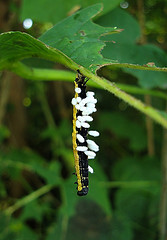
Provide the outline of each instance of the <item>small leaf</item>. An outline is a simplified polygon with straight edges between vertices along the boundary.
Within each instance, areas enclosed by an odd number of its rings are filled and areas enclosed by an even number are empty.
[[[37,173],[46,180],[47,184],[52,184],[50,185],[56,184],[56,185],[60,184],[62,180],[60,176],[60,164],[57,162],[51,162],[48,167],[44,166],[41,166],[34,162],[33,164],[32,162],[33,169],[36,170]]]
[[[50,210],[49,206],[45,203],[41,204],[34,200],[35,201],[32,201],[27,204],[26,205],[23,209],[22,212],[21,216],[18,218],[22,221],[24,221],[28,219],[34,219],[39,222],[43,221],[42,220],[43,215]]]

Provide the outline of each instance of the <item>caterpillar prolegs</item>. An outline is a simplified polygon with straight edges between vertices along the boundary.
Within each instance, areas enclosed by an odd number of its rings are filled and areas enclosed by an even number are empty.
[[[86,84],[87,82],[86,77],[81,74],[78,69],[77,77],[74,82],[75,84],[75,96],[72,100],[73,110],[73,132],[72,134],[73,148],[75,163],[75,167],[77,179],[77,185],[78,183],[77,190],[79,191],[76,193],[80,196],[86,195],[88,192],[88,187],[89,183],[88,176],[88,172],[93,173],[93,169],[88,165],[88,159],[94,159],[98,150],[99,152],[99,147],[94,141],[87,139],[88,135],[96,137],[100,134],[96,131],[88,131],[90,126],[89,122],[93,121],[93,119],[90,115],[94,112],[96,112],[95,104],[97,103],[97,99],[94,98],[94,92],[90,91],[86,92]]]

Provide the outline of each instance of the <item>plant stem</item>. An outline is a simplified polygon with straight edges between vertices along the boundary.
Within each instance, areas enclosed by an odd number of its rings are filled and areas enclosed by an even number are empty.
[[[167,128],[167,119],[166,119],[163,117],[161,115],[157,110],[152,107],[145,105],[144,103],[128,94],[124,92],[120,89],[113,83],[112,83],[105,79],[99,78],[101,77],[96,76],[85,69],[80,69],[81,73],[91,79],[98,84],[103,88],[114,94],[117,97],[123,100],[132,106],[146,115],[150,117],[157,122],[166,128]]]
[[[138,15],[139,25],[140,25],[141,35],[139,41],[140,44],[146,44],[147,42],[147,37],[145,33],[145,22],[144,5],[144,1],[142,0],[137,0],[138,12],[137,10]],[[146,116],[146,120],[147,138],[147,143],[148,155],[152,157],[153,155],[154,157],[154,125],[152,119],[150,117]],[[151,106],[151,97],[147,95],[145,95],[145,103],[150,106]]]
[[[167,236],[167,131],[165,128],[164,130],[163,142],[162,149],[162,185],[161,189],[160,206],[160,219],[159,228],[160,236],[160,240],[166,240]]]
[[[55,185],[46,185],[44,186],[28,195],[29,196],[24,197],[16,202],[16,203],[5,210],[5,212],[7,215],[11,215],[14,212],[21,207],[22,207],[32,201],[38,198],[42,195],[45,194],[51,190],[54,186]]]
[[[57,129],[57,127],[55,123],[54,119],[49,106],[45,92],[44,87],[44,83],[38,83],[36,86],[36,87],[38,91],[38,99],[39,99],[41,103],[41,107],[43,110],[43,112],[45,116],[48,126],[53,128]]]
[[[68,81],[73,82],[76,76],[76,73],[70,71],[64,70],[45,69],[31,68],[30,68],[19,62],[18,63],[13,70],[16,74],[24,78],[33,80],[46,81],[57,81],[55,80],[62,81]],[[160,91],[155,90],[143,89],[138,87],[125,84],[116,84],[116,86],[129,93],[145,95],[146,94],[162,98],[167,100],[167,95],[164,93]],[[102,90],[102,87],[92,81],[88,81],[87,85],[98,88],[101,88]]]
[[[154,66],[155,67],[148,65],[150,64],[141,66],[136,64],[122,63],[113,63],[109,66],[108,66],[111,70],[113,67],[122,68],[138,69],[139,70],[155,71],[163,72],[167,72],[167,67],[164,67],[162,68]]]
[[[147,137],[147,143],[148,155],[151,157],[153,157],[155,153],[154,138],[154,127],[152,119],[150,117],[146,117],[146,121]],[[151,99],[149,95],[145,95],[145,102],[146,104],[151,106]]]
[[[16,74],[22,77],[22,78],[34,80],[49,80],[47,81],[54,80],[65,81],[69,81],[73,80],[73,82],[76,75],[76,74],[70,71],[66,71],[51,69],[47,69],[33,68],[29,67],[24,64],[20,62],[16,62],[10,70]]]
[[[82,67],[79,67],[79,69],[82,74],[90,79],[103,88],[114,94],[117,97],[121,99],[140,111],[150,117],[161,125],[167,128],[167,119],[166,119],[155,109],[151,107],[146,105],[142,102],[124,92],[120,89],[113,83],[105,79],[99,77],[95,75],[88,70]],[[51,70],[45,69],[44,68],[42,76],[41,74],[41,70],[39,69],[35,69],[29,68],[23,64],[18,62],[17,65],[15,62],[15,68],[12,69],[13,71],[23,77],[29,78],[34,80],[39,79],[39,77],[44,79],[44,78],[48,79],[48,75],[54,73],[55,70]],[[64,79],[67,79],[69,74],[71,77],[73,73],[68,72],[65,76],[65,72],[62,77],[60,73],[59,80],[66,78]]]
[[[145,94],[157,97],[164,99],[167,99],[167,94],[166,94],[163,92],[155,90],[143,89],[138,87],[125,84],[116,84],[120,89],[129,93],[143,95],[147,95]]]

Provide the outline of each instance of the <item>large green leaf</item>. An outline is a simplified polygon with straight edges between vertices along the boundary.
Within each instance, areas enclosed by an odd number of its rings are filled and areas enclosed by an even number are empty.
[[[71,0],[73,1],[65,0],[35,0],[37,1],[31,0],[23,0],[22,3],[20,16],[22,21],[23,19],[30,18],[34,20],[34,21],[41,22],[51,22],[54,24],[70,15],[68,14],[78,8],[84,8],[89,6],[93,4],[99,3],[99,1],[97,0]],[[103,5],[104,7],[103,14],[110,11],[111,10],[117,6],[122,0],[111,0],[113,1],[107,0],[103,0]],[[47,12],[46,10],[47,7]]]
[[[107,64],[113,62],[112,60],[104,59],[100,53],[101,49],[106,45],[103,41],[99,39],[100,36],[118,32],[113,28],[105,28],[100,26],[93,23],[90,19],[96,15],[101,11],[101,4],[98,4],[87,8],[72,15],[56,25],[41,36],[40,39],[41,41],[50,46],[56,48],[60,50],[76,62],[81,65],[87,68],[92,68],[90,69],[96,70],[99,65]]]
[[[121,30],[117,30],[114,28],[107,28],[94,24],[90,19],[92,18],[100,12],[102,6],[101,4],[97,4],[77,12],[56,25],[41,36],[40,41],[25,33],[17,32],[9,32],[0,35],[0,69],[10,69],[18,74],[27,78],[36,74],[33,69],[27,68],[23,65],[18,65],[17,61],[19,61],[25,58],[37,57],[60,63],[74,70],[76,70],[82,66],[94,72],[99,68],[105,65],[115,64],[118,66],[122,66],[118,62],[111,59],[107,59],[103,58],[100,52],[102,48],[104,48],[105,44],[103,40],[99,39],[99,37],[113,33],[117,33]],[[167,69],[163,69],[147,66],[146,70],[163,71],[167,71]],[[139,66],[135,65],[138,70],[142,68]],[[126,67],[132,67],[128,63]],[[114,46],[111,46],[114,52]]]
[[[17,32],[9,32],[1,34],[0,35],[0,69],[11,68],[12,68],[15,63],[16,62],[21,60],[25,58],[36,57],[38,57],[55,61],[66,64],[65,63],[65,62],[72,63],[72,60],[71,60],[66,56],[64,54],[57,50],[47,46],[40,41],[25,33]]]
[[[7,68],[11,68],[15,61],[21,60],[25,58],[34,57],[38,57],[58,62],[75,69],[79,68],[77,66],[72,60],[76,61],[79,64],[87,68],[97,69],[99,65],[107,64],[113,62],[110,60],[104,59],[101,54],[99,54],[100,51],[105,45],[103,41],[99,40],[99,36],[103,35],[113,33],[118,31],[113,28],[105,28],[97,25],[93,23],[90,19],[101,11],[101,3],[82,10],[69,17],[55,26],[40,37],[41,41],[37,40],[29,35],[24,33],[18,32],[11,32],[0,35],[0,69]]]

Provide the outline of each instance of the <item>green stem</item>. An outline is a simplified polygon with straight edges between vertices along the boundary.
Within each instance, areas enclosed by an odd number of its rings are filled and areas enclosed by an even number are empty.
[[[33,80],[46,81],[57,81],[55,80],[64,81],[70,81],[70,82],[74,81],[75,77],[76,77],[76,73],[70,71],[64,70],[45,69],[31,68],[30,68],[23,64],[19,62],[18,62],[13,70],[16,74],[24,78]],[[160,98],[167,99],[167,95],[164,93],[160,91],[144,89],[135,86],[131,86],[126,84],[115,84],[121,89],[129,93],[145,95],[145,94],[155,96]],[[100,88],[101,90],[102,87],[94,82],[92,81],[88,81],[88,85],[93,87]]]
[[[143,95],[149,95],[157,97],[164,99],[167,99],[167,94],[166,94],[163,92],[155,90],[143,89],[138,87],[125,84],[116,84],[120,89],[129,93]]]
[[[167,238],[167,146],[167,131],[165,128],[164,130],[163,136],[162,149],[162,181],[160,203],[160,209],[159,224],[159,228],[160,240],[166,240]]]
[[[105,79],[99,77],[95,75],[88,70],[80,66],[78,66],[78,68],[82,74],[89,78],[90,79],[98,85],[112,93],[117,97],[121,99],[148,116],[160,124],[164,127],[167,128],[167,119],[166,119],[155,109],[151,107],[146,105],[142,102],[124,92],[120,89],[113,83]],[[66,79],[70,80],[73,75],[74,77],[73,73],[69,72],[65,73],[65,70],[63,74],[59,72],[58,73],[57,70],[53,70],[44,69],[42,73],[41,69],[36,69],[30,68],[19,62],[18,62],[13,65],[13,66],[11,70],[17,74],[23,77],[35,80],[44,79],[49,79],[49,77],[53,77],[54,72],[57,71],[57,79],[59,74],[59,80]]]
[[[64,81],[70,81],[70,82],[74,81],[75,77],[76,77],[76,73],[69,71],[62,70],[46,69],[30,68],[19,62],[18,62],[13,70],[16,74],[24,78],[33,80],[46,81],[57,81],[55,80]],[[115,84],[121,89],[129,93],[143,95],[147,94],[148,95],[155,96],[160,98],[167,99],[167,95],[164,93],[160,91],[144,89],[135,86],[131,86],[126,84]],[[102,87],[94,82],[92,81],[88,81],[88,85],[94,87],[102,89]]]
[[[55,122],[49,105],[47,99],[44,89],[44,85],[39,83],[37,84],[38,92],[38,97],[41,103],[41,106],[49,128],[50,127],[51,127],[57,131],[58,131],[58,128]],[[56,149],[64,148],[64,143],[62,138],[59,134],[58,138],[56,135],[55,138],[52,138],[53,150],[55,156],[59,155],[58,154],[58,150]],[[58,147],[55,149],[54,145]]]
[[[47,99],[44,88],[44,84],[42,83],[43,84],[38,83],[36,86],[38,91],[38,97],[41,103],[41,106],[43,110],[43,112],[45,116],[48,126],[53,128],[57,129],[57,126],[56,125],[50,109]]]
[[[3,161],[5,160],[0,160],[0,165],[2,166],[9,167],[7,166],[20,169],[25,169],[31,171],[34,169],[31,167],[32,166],[25,163],[16,161],[8,160]]]
[[[162,68],[154,66],[146,65],[141,66],[136,64],[122,63],[112,63],[109,67],[111,70],[113,67],[122,68],[127,68],[140,70],[155,71],[163,72],[167,72],[167,67],[164,67]]]
[[[43,80],[48,81],[52,80],[69,81],[74,81],[74,79],[76,75],[75,73],[69,71],[65,71],[52,69],[47,69],[33,68],[29,67],[24,64],[20,62],[15,62],[10,70],[23,78],[27,79],[36,80]]]
[[[32,201],[38,198],[42,195],[45,194],[51,190],[54,186],[55,185],[46,185],[37,190],[33,192],[27,196],[19,200],[13,205],[6,209],[5,212],[8,215],[14,214],[12,213],[14,212],[21,207],[22,207]]]
[[[161,115],[158,111],[150,106],[145,105],[144,103],[130,95],[124,92],[120,89],[113,83],[112,83],[105,79],[99,78],[101,77],[96,76],[86,69],[82,68],[80,70],[82,74],[91,79],[98,84],[103,88],[114,94],[117,97],[123,100],[129,104],[146,115],[150,117],[154,120],[160,124],[164,127],[167,128],[167,119],[166,119],[163,117]]]

